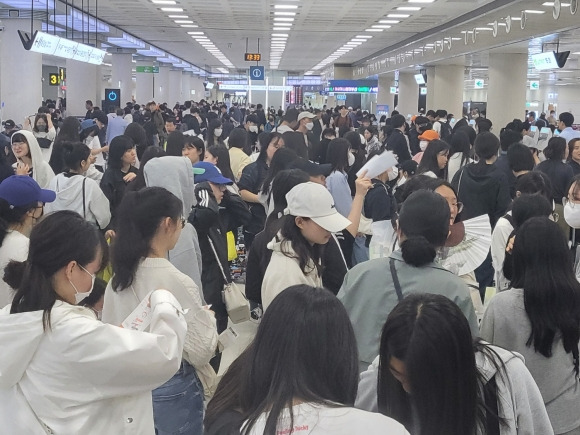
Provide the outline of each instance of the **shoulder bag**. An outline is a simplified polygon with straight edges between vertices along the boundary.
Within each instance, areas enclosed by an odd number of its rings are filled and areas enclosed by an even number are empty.
[[[234,324],[237,324],[246,321],[250,319],[250,307],[249,302],[238,285],[231,280],[226,274],[223,268],[222,263],[218,255],[212,240],[208,235],[208,240],[224,279],[225,283],[222,292],[222,299],[225,305],[229,317]]]

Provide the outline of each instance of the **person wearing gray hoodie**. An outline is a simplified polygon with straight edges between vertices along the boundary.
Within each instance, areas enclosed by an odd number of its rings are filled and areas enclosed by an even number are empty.
[[[180,157],[166,156],[149,160],[144,169],[145,180],[147,187],[163,187],[180,199],[183,204],[183,217],[188,217],[195,202],[194,195],[194,181],[192,163],[187,157]],[[201,278],[202,260],[197,231],[188,221],[180,234],[178,241],[173,250],[169,251],[169,260],[177,269],[191,278],[200,290],[200,294],[203,300],[202,282]]]

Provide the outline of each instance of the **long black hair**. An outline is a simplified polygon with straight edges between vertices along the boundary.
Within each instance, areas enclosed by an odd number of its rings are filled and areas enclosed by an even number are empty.
[[[109,145],[109,149],[108,166],[113,169],[118,169],[119,171],[122,167],[122,159],[125,152],[135,147],[134,143],[132,139],[126,136],[120,135],[112,139]]]
[[[147,134],[145,130],[138,122],[133,122],[128,125],[123,134],[125,136],[131,138],[136,147],[137,151],[137,155],[140,161],[148,145]]]
[[[231,168],[231,161],[230,156],[228,150],[225,145],[221,144],[217,144],[208,147],[206,151],[217,159],[216,167],[219,168],[223,176],[231,180],[235,180],[235,178]]]
[[[399,215],[399,230],[405,238],[400,244],[403,258],[406,263],[416,267],[420,267],[433,261],[436,256],[436,249],[444,245],[449,234],[450,216],[450,209],[446,200],[440,195],[434,192],[425,190],[420,190],[411,194],[404,202]]]
[[[265,195],[269,195],[275,178],[281,171],[289,169],[294,161],[298,159],[298,156],[294,150],[284,146],[275,153],[262,184],[260,192]]]
[[[446,179],[447,167],[446,165],[442,170],[438,164],[438,157],[440,153],[450,150],[450,146],[445,141],[439,140],[432,140],[428,145],[424,152],[417,170],[417,174],[423,174],[428,172],[432,172],[439,178]]]
[[[133,191],[137,191],[142,189],[146,187],[145,175],[144,172],[146,164],[151,160],[155,158],[167,156],[167,154],[162,148],[158,147],[151,146],[146,148],[140,160],[140,165],[139,169],[135,178],[132,182],[128,184],[126,188],[126,192]]]
[[[282,133],[282,138],[284,142],[286,148],[294,150],[298,156],[303,158],[308,159],[308,148],[305,142],[303,133],[297,132],[288,132],[290,131]]]
[[[148,255],[151,242],[157,231],[160,223],[164,218],[169,217],[177,223],[183,211],[182,201],[165,189],[160,187],[148,187],[139,191],[127,193],[118,209],[118,221],[116,237],[112,247],[112,266],[114,274],[112,280],[113,289],[118,292],[125,289],[132,285],[139,262]]]
[[[332,171],[346,172],[348,168],[348,155],[351,146],[350,142],[343,138],[337,138],[329,142],[326,161],[332,165]]]
[[[282,237],[281,246],[281,251],[286,257],[297,259],[301,270],[305,275],[315,270],[320,277],[324,268],[321,262],[325,245],[312,244],[305,238],[300,229],[295,222],[297,217],[292,215],[285,215],[281,221],[281,233]],[[289,243],[295,253],[292,253],[286,248]],[[310,259],[314,264],[314,269],[310,269]],[[301,217],[304,220],[309,220],[309,218]]]
[[[84,144],[80,142],[72,143],[68,142],[64,142],[60,145],[62,146],[63,158],[65,165],[65,169],[71,171],[81,171],[81,163],[88,160],[91,153],[89,148]]]
[[[334,407],[343,405],[353,406],[357,391],[358,379],[358,353],[353,329],[345,309],[338,299],[328,290],[304,285],[296,285],[288,288],[274,298],[261,320],[255,339],[242,357],[247,363],[244,375],[240,377],[240,403],[246,423],[241,433],[248,435],[263,412],[268,412],[265,426],[264,435],[276,435],[278,419],[287,407],[291,410],[294,400],[318,403]]]
[[[180,131],[177,130],[172,132],[168,135],[166,147],[166,151],[168,156],[178,156],[176,157],[182,156],[185,140],[184,134]]]
[[[29,312],[43,310],[43,324],[45,329],[50,328],[50,312],[54,304],[60,297],[54,288],[52,277],[61,269],[67,266],[70,262],[75,261],[82,266],[86,266],[96,259],[98,255],[102,255],[102,265],[107,263],[107,253],[106,242],[96,226],[88,222],[81,216],[75,212],[65,210],[52,213],[43,218],[33,229],[30,236],[29,252],[26,262],[11,261],[5,269],[4,281],[16,290],[10,312],[15,313]]]
[[[214,135],[214,130],[222,127],[222,123],[219,118],[215,118],[208,122],[207,135],[207,146],[208,148],[212,146],[220,144],[223,145],[223,141],[220,135],[217,139],[217,143]]]
[[[469,137],[465,131],[459,129],[453,133],[450,142],[450,158],[456,154],[461,154],[460,168],[469,163],[471,151],[471,145]]]
[[[70,116],[65,118],[54,141],[49,163],[55,174],[59,174],[67,169],[64,161],[63,146],[62,148],[63,143],[80,142],[80,122],[76,117]]]
[[[475,351],[483,352],[499,372],[499,376],[505,376],[505,367],[496,352],[478,340],[473,340],[468,321],[456,304],[442,295],[428,294],[410,294],[390,312],[381,334],[379,370],[377,393],[379,412],[404,424],[409,431],[412,426],[421,428],[421,432],[433,435],[476,435],[478,428],[485,428],[487,423],[497,426],[499,418],[495,412],[487,407],[482,393],[486,380],[476,366]],[[405,364],[405,377],[411,394],[406,392],[391,370],[391,358],[396,358]],[[497,390],[494,397],[497,402]]]
[[[553,137],[549,140],[544,153],[545,157],[549,160],[559,161],[564,159],[565,154],[567,146],[565,138],[560,137]]]
[[[531,333],[525,345],[534,346],[534,350],[547,358],[551,357],[554,341],[561,338],[565,351],[573,355],[575,374],[579,373],[579,357],[578,342],[580,338],[580,284],[575,277],[569,256],[567,241],[558,225],[545,217],[536,217],[528,220],[520,227],[516,233],[512,256],[512,268],[511,285],[515,288],[523,288],[525,309],[531,324]]]
[[[261,160],[266,163],[267,159],[267,150],[271,142],[275,141],[274,143],[276,146],[282,137],[281,133],[273,132],[267,133],[262,131],[258,137],[259,142],[261,147],[260,148],[260,152],[257,160]]]

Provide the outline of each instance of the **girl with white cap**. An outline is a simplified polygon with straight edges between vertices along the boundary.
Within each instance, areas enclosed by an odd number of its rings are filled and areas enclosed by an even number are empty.
[[[340,231],[349,226],[351,222],[340,214],[336,209],[332,196],[324,186],[312,182],[297,184],[286,196],[288,206],[284,211],[285,216],[281,223],[281,230],[277,235],[268,245],[268,249],[273,251],[271,259],[265,273],[262,285],[262,299],[264,310],[271,303],[274,297],[290,286],[300,284],[305,284],[315,287],[322,287],[321,273],[323,268],[321,261],[323,247],[331,239],[331,233]]]

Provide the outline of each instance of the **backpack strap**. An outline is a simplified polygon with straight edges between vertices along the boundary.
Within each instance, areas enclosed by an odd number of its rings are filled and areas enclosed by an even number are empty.
[[[402,291],[398,277],[397,270],[396,272],[395,262],[393,258],[390,258],[389,262],[391,275],[393,280],[393,282],[397,296],[399,301],[402,301],[403,297]]]
[[[83,205],[83,217],[86,221],[86,206],[85,191],[86,177],[83,177],[82,187]]]

